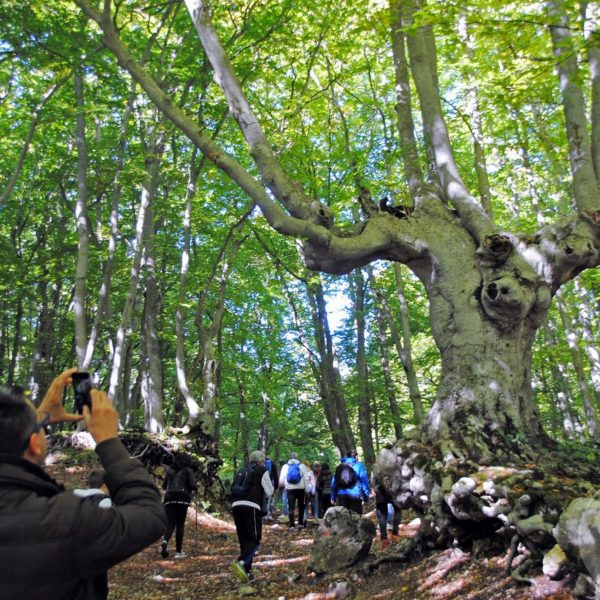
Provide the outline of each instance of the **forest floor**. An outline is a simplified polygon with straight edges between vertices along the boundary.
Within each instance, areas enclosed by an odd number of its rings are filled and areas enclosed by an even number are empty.
[[[382,564],[367,578],[358,577],[350,571],[344,575],[316,577],[308,568],[311,547],[318,523],[309,520],[307,529],[289,532],[287,524],[276,521],[264,524],[262,544],[252,566],[256,579],[251,586],[239,582],[228,567],[240,550],[230,514],[207,514],[190,506],[183,549],[189,556],[184,559],[173,559],[174,548],[170,547],[171,556],[163,560],[158,551],[158,542],[109,571],[109,600],[236,600],[247,596],[267,600],[330,600],[349,597],[359,600],[517,600],[533,598],[568,600],[573,597],[541,575],[531,587],[519,585],[505,575],[505,556],[472,559],[469,554],[456,549],[435,552],[411,564]],[[56,461],[48,466],[48,471],[68,488],[83,487],[88,469],[84,466],[65,466]],[[405,522],[400,529],[400,538],[415,534],[415,524]],[[376,555],[393,551],[393,545],[383,550],[377,537],[370,551]]]

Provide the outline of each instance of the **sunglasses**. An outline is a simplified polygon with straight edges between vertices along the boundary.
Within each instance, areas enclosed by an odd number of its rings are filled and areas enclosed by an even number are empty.
[[[42,429],[43,429],[46,436],[49,432],[50,418],[50,413],[46,413],[42,420],[34,424],[33,427],[25,439],[24,450],[28,447],[30,438],[32,434],[36,433]]]

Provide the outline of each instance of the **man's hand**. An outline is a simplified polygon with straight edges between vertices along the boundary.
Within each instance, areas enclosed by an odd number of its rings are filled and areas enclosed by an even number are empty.
[[[43,415],[47,412],[50,416],[50,423],[53,424],[67,421],[72,422],[81,420],[83,416],[67,412],[62,404],[62,399],[64,388],[72,383],[72,374],[79,370],[76,368],[72,368],[65,371],[59,375],[53,380],[40,405],[37,409],[38,414]]]
[[[117,412],[114,408],[106,393],[95,389],[91,389],[92,410],[90,411],[89,407],[84,405],[83,410],[83,416],[87,430],[98,444],[107,439],[118,437],[118,423],[119,417]]]

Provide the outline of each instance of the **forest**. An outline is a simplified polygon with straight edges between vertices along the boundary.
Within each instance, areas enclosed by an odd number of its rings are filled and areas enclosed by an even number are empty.
[[[43,2],[3,0],[0,11],[0,382],[26,387],[37,402],[56,374],[73,365],[92,373],[96,387],[108,390],[124,429],[180,439],[189,451],[213,458],[223,481],[257,448],[282,461],[294,450],[305,459],[330,462],[354,448],[402,509],[415,510],[424,526],[395,556],[400,561],[427,548],[464,543],[504,528],[499,546],[522,545],[529,557],[520,573],[541,568],[550,550],[562,545],[583,595],[592,594],[600,571],[596,544],[566,533],[565,514],[600,540],[599,470],[600,403],[600,4],[586,0],[496,1],[373,0],[326,2],[286,0],[50,0]],[[571,502],[586,497],[585,509],[567,511]]]

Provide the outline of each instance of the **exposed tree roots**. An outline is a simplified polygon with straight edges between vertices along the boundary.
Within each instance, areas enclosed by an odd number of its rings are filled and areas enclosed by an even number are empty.
[[[575,498],[588,498],[600,506],[592,497],[600,480],[600,472],[596,461],[555,450],[546,453],[536,462],[515,461],[508,465],[480,465],[467,460],[444,465],[439,459],[440,451],[414,441],[406,441],[381,452],[375,470],[375,483],[388,490],[398,508],[415,510],[422,523],[416,535],[399,546],[396,552],[366,562],[360,567],[366,574],[385,562],[409,562],[434,549],[456,547],[469,552],[474,556],[484,551],[507,552],[507,574],[520,583],[531,583],[535,574],[540,572],[544,561],[544,573],[555,579],[563,579],[567,572],[587,573],[575,549],[583,533],[569,533],[573,528],[566,519],[578,521],[579,513],[560,519]],[[561,549],[558,544],[558,538],[565,547]],[[525,455],[531,456],[531,448]]]

